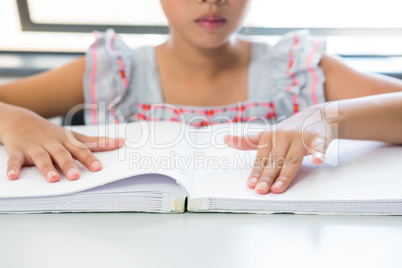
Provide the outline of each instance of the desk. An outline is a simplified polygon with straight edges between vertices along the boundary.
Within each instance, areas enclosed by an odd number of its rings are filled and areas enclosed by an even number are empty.
[[[326,267],[384,267],[389,268],[402,267],[402,217],[394,216],[312,216],[288,215],[204,214],[188,213],[171,215],[167,214],[125,213],[79,213],[75,214],[18,214],[14,215],[0,214],[0,268],[39,267],[43,268],[84,267],[88,268],[119,267],[228,267],[232,268],[241,267]]]
[[[86,213],[68,214],[35,214],[0,215],[0,267],[39,267],[43,268],[72,267],[200,267],[333,267],[402,267],[402,217],[394,216],[320,216],[286,215],[206,214],[196,213],[170,214],[122,213]]]

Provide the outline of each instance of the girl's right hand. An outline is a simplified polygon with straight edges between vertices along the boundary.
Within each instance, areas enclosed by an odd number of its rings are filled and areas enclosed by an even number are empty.
[[[89,170],[94,172],[102,170],[102,163],[91,153],[95,151],[105,151],[117,149],[124,145],[124,139],[117,139],[102,137],[89,137],[78,133],[70,132],[62,127],[53,124],[35,113],[25,109],[13,106],[5,105],[4,110],[2,106],[1,112],[6,111],[3,115],[0,121],[0,143],[4,144],[7,153],[9,157],[7,171],[7,177],[11,180],[15,180],[19,178],[21,167],[24,165],[36,165],[44,178],[51,183],[59,181],[60,175],[55,167],[55,163],[64,174],[69,181],[77,180],[80,176],[79,169],[74,160],[75,158]],[[68,138],[66,133],[72,134]],[[91,143],[91,149],[87,148]]]

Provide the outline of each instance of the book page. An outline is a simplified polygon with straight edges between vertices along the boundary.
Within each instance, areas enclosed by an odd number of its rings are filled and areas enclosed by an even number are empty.
[[[59,170],[61,177],[60,181],[56,183],[48,183],[36,167],[23,167],[20,177],[17,181],[11,181],[6,178],[7,156],[4,147],[0,146],[0,198],[48,196],[67,194],[89,189],[129,177],[144,174],[161,174],[175,179],[184,189],[191,188],[193,172],[192,166],[188,162],[193,152],[187,145],[184,135],[186,128],[184,124],[172,122],[152,122],[143,121],[126,124],[114,125],[86,126],[76,127],[72,130],[91,136],[126,137],[126,144],[122,149],[106,152],[98,152],[93,154],[103,163],[103,169],[98,172],[91,172],[77,162],[82,176],[76,181],[68,181]],[[153,189],[156,191],[164,189]]]
[[[251,173],[257,151],[239,151],[228,147],[216,148],[212,146],[206,149],[201,149],[196,152],[202,155],[204,166],[195,165],[193,188],[191,199],[212,198],[228,198],[262,200],[324,200],[395,199],[402,199],[402,166],[400,162],[402,154],[402,146],[392,145],[379,142],[368,141],[336,140],[332,142],[326,156],[326,163],[320,166],[313,165],[311,156],[305,156],[303,165],[295,179],[285,193],[279,194],[268,193],[267,195],[259,195],[253,190],[248,188],[246,184],[248,178]],[[198,138],[206,143],[211,138],[206,135],[199,135]],[[216,134],[216,139],[222,139],[226,133]],[[218,164],[213,165],[212,161]]]

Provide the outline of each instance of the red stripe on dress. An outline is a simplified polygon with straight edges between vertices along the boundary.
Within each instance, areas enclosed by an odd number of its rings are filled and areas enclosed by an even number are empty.
[[[136,120],[157,121],[172,121],[176,122],[181,121],[180,114],[205,115],[208,117],[212,117],[211,114],[214,115],[225,111],[230,112],[236,112],[236,114],[230,118],[230,122],[247,122],[251,120],[256,116],[245,117],[247,116],[242,116],[242,112],[246,110],[251,107],[257,107],[257,106],[270,108],[268,112],[262,116],[265,118],[272,119],[276,118],[276,107],[274,102],[254,102],[243,105],[236,104],[236,107],[229,106],[222,108],[211,109],[205,108],[205,110],[199,109],[189,109],[173,108],[169,106],[162,105],[154,106],[155,110],[156,109],[172,112],[174,114],[168,118],[164,118],[163,116],[158,118],[152,117],[146,114],[149,110],[150,104],[138,102],[135,104],[140,108],[139,112],[131,116],[131,118]],[[224,122],[205,120],[205,119],[199,122],[194,122],[190,125],[198,127],[215,124],[220,124]]]
[[[318,102],[316,95],[316,87],[318,83],[318,79],[316,71],[311,64],[313,58],[316,53],[317,53],[319,45],[320,45],[320,41],[316,41],[314,45],[313,49],[310,55],[309,56],[307,63],[307,70],[309,70],[312,76],[313,83],[310,89],[312,101],[313,101],[313,104],[317,104]]]
[[[124,91],[122,95],[121,96],[117,93],[116,98],[112,99],[110,105],[109,103],[109,107],[113,106],[113,107],[117,106],[117,103],[125,96],[128,89],[128,80],[127,80],[125,68],[123,60],[119,51],[114,48],[114,46],[117,35],[118,34],[114,33],[111,39],[110,44],[111,51],[114,53],[117,59],[119,68],[119,75],[123,83]],[[116,110],[114,109],[109,109],[111,113],[111,115],[115,117],[115,123],[118,123],[119,121],[116,116]]]
[[[91,47],[92,62],[91,63],[90,83],[90,89],[91,101],[93,105],[96,105],[96,81],[97,61],[97,56],[96,51],[95,44],[92,44]],[[97,109],[92,108],[91,111],[92,118],[92,122],[93,124],[97,124],[98,123],[97,118]],[[95,36],[95,39],[98,40],[98,34],[100,34],[96,31],[94,32]]]
[[[297,86],[298,84],[297,78],[295,73],[292,72],[292,68],[294,64],[294,51],[299,42],[299,38],[297,34],[298,33],[295,33],[294,38],[294,43],[292,44],[291,49],[289,52],[289,62],[287,71],[288,77],[289,75],[292,81],[292,86]],[[292,95],[292,99],[294,111],[294,115],[295,114],[299,111],[299,103],[296,94],[295,95],[292,91],[291,93],[291,86],[288,86],[286,89],[288,93],[290,93]]]
[[[191,114],[204,115],[208,117],[212,117],[217,114],[224,112],[242,112],[252,107],[267,107],[275,110],[275,105],[271,102],[253,102],[243,105],[239,105],[237,104],[229,106],[212,109],[206,107],[205,109],[197,109],[177,108],[173,108],[169,106],[159,105],[154,107],[154,109],[167,110],[172,112],[176,115],[183,113],[186,114]],[[151,104],[146,103],[137,102],[136,106],[146,111],[150,110]]]
[[[270,104],[269,102],[271,110],[270,111],[268,114],[268,118],[271,119],[277,118],[276,117],[276,106],[274,102],[271,102]]]
[[[125,95],[127,91],[129,86],[127,78],[125,69],[124,62],[121,55],[119,51],[114,48],[115,41],[117,36],[116,32],[112,37],[111,42],[111,48],[118,60],[119,68],[119,74],[122,80],[124,87],[125,90],[123,96]]]

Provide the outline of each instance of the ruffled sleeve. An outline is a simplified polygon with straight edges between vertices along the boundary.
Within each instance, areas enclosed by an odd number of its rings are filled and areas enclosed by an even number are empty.
[[[273,99],[276,105],[276,113],[278,118],[282,116],[288,117],[307,107],[320,103],[325,102],[324,86],[325,76],[319,64],[326,49],[326,42],[322,38],[311,36],[308,30],[303,30],[289,33],[283,36],[279,42],[271,48],[269,60],[269,71],[271,86],[271,99]]]
[[[130,86],[130,78],[132,75],[134,65],[133,60],[132,51],[111,28],[104,33],[95,32],[96,37],[96,41],[91,45],[86,54],[86,70],[84,76],[84,95],[85,99],[84,118],[86,124],[103,124],[111,122],[118,122],[118,117],[116,113],[123,99],[126,95]]]

